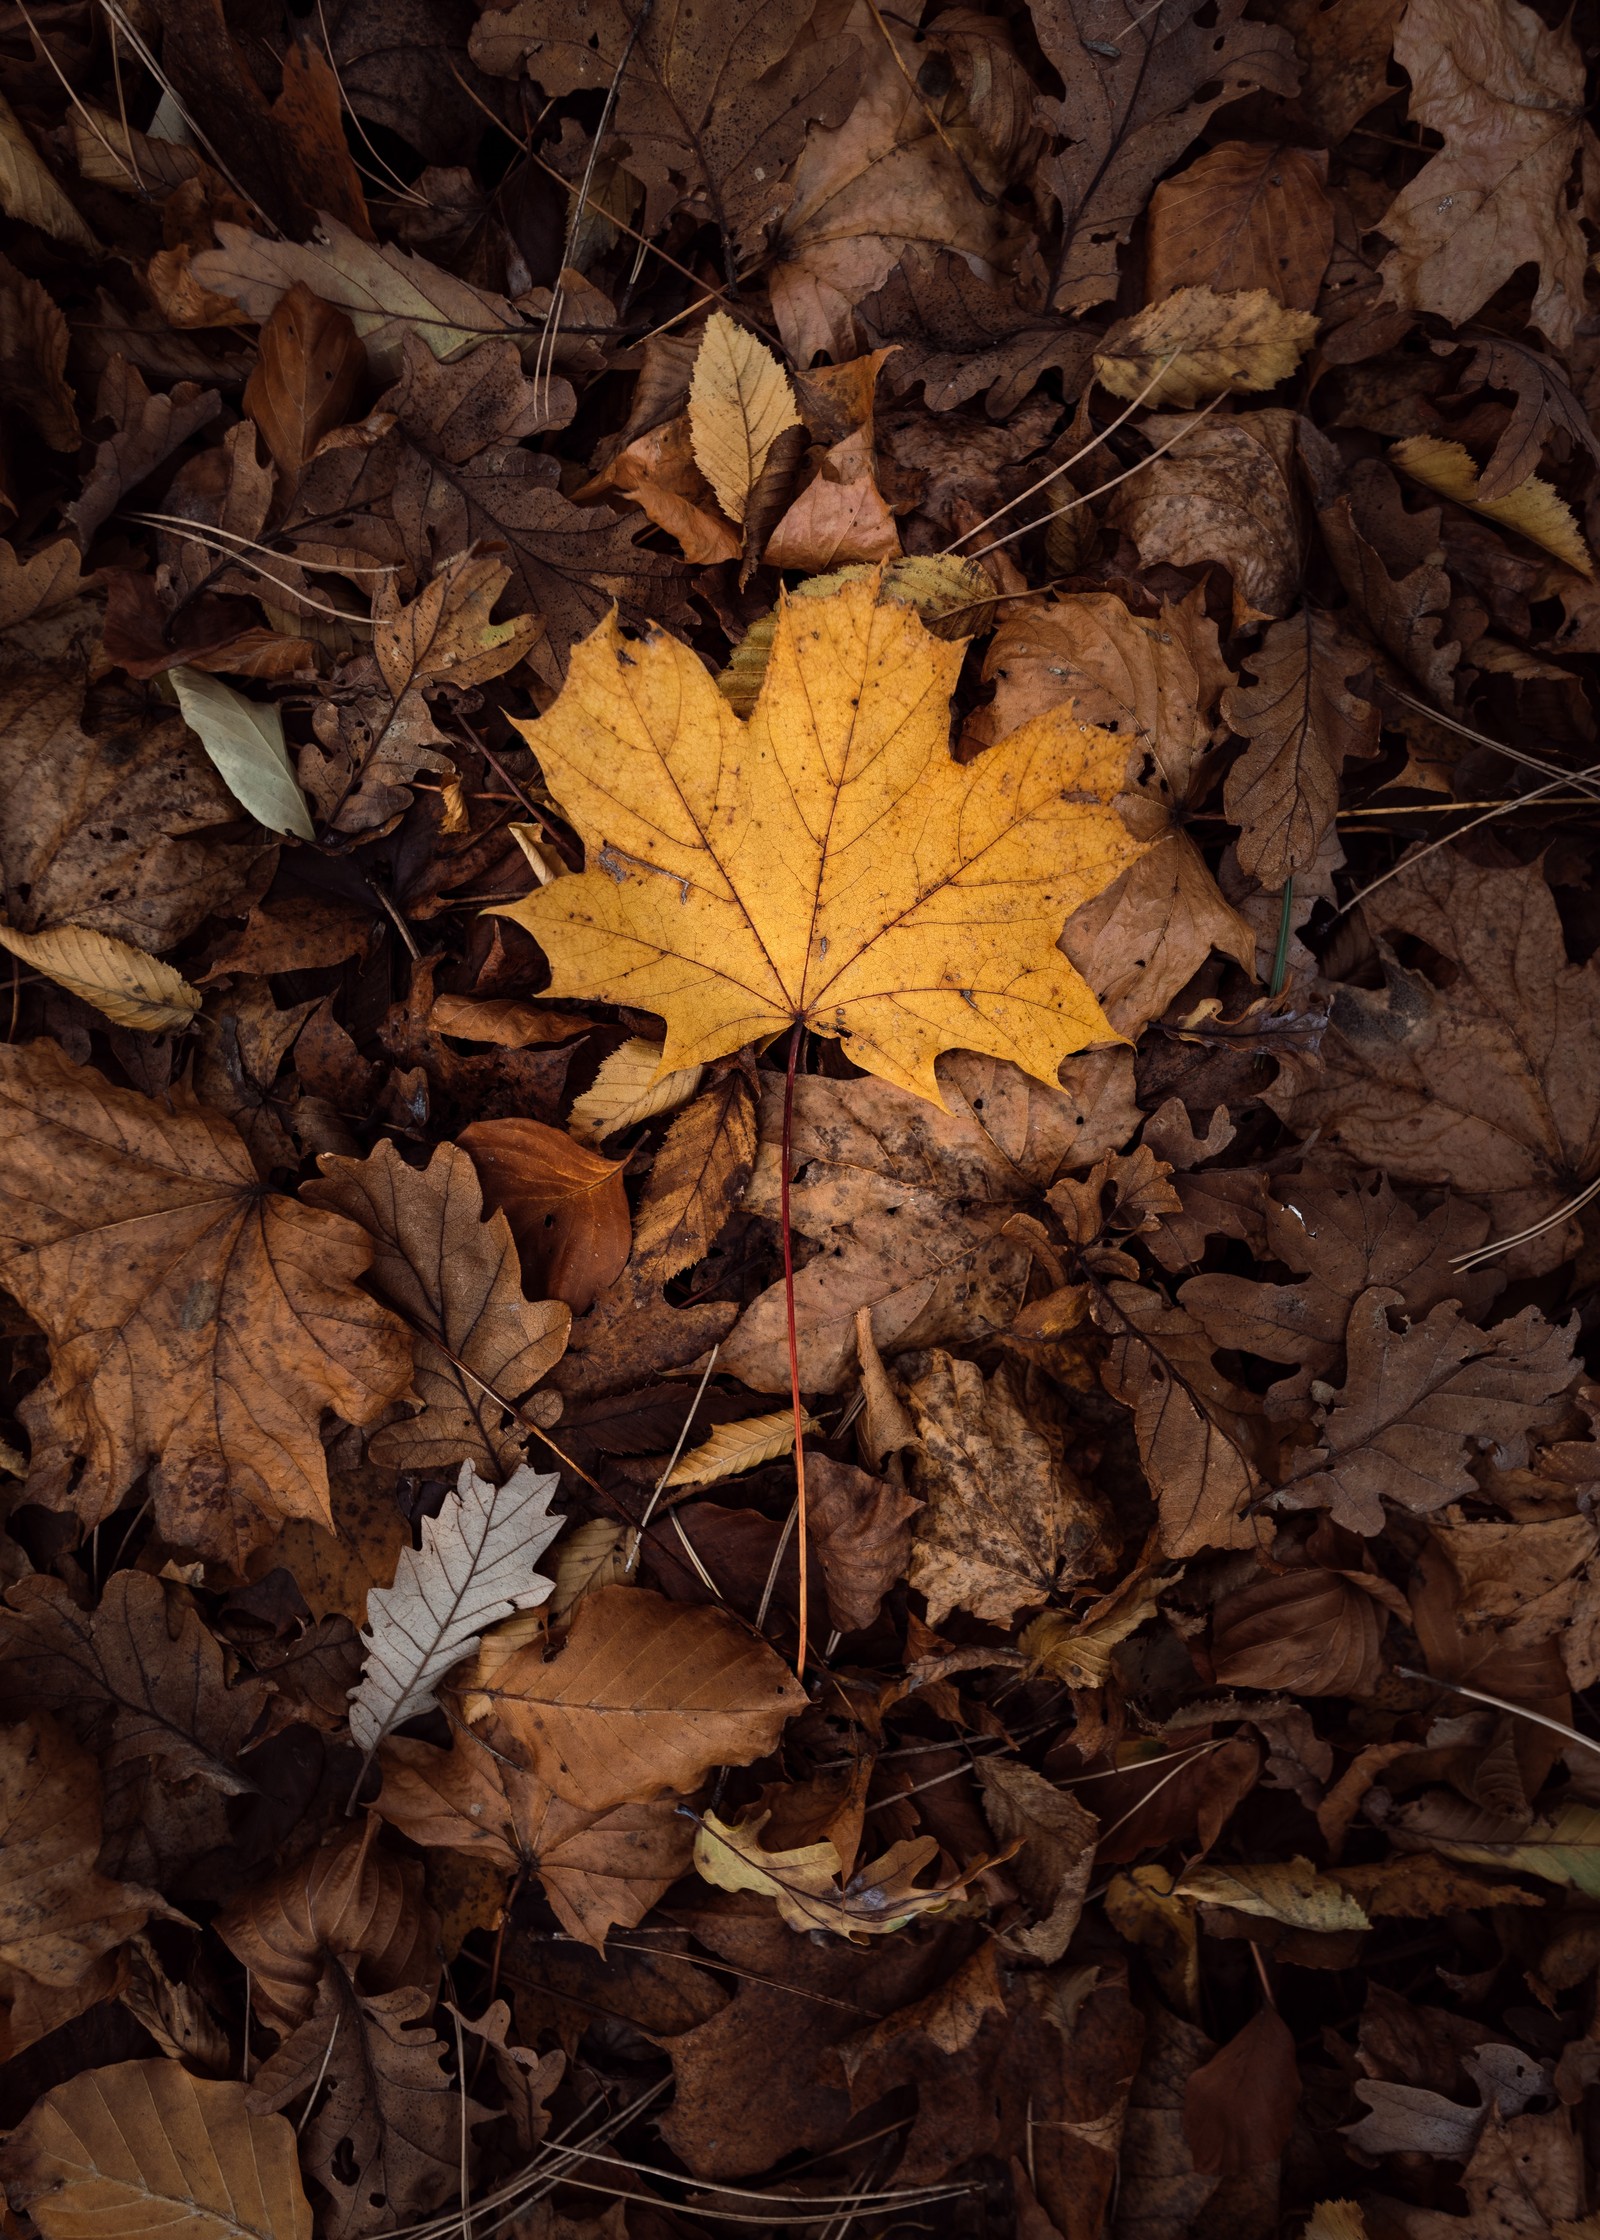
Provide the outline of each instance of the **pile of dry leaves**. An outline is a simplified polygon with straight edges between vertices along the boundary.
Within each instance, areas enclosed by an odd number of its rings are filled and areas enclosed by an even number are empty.
[[[724,2233],[1074,2240],[1597,2240],[1600,2213],[1600,1100],[1599,145],[1583,119],[1595,0],[719,0],[313,0],[5,0],[0,25],[0,1336],[0,2125],[13,2240],[687,2239]]]

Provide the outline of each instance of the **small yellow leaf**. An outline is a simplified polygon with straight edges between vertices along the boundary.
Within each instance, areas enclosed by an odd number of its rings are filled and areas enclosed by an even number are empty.
[[[1109,1671],[1112,1651],[1154,1615],[1162,1587],[1173,1582],[1136,1574],[1077,1622],[1058,1612],[1046,1612],[1024,1628],[1017,1642],[1021,1651],[1074,1688],[1091,1689],[1102,1686]]]
[[[1113,395],[1158,404],[1190,406],[1223,393],[1267,390],[1292,374],[1315,335],[1318,320],[1311,313],[1289,309],[1265,288],[1220,295],[1205,287],[1183,288],[1113,327],[1094,361],[1097,378]]]
[[[1370,1928],[1369,1918],[1357,1900],[1332,1880],[1319,1874],[1303,1857],[1288,1861],[1236,1866],[1203,1865],[1192,1868],[1176,1886],[1176,1895],[1277,1921],[1299,1929],[1323,1932]]]
[[[1082,725],[1064,704],[1031,719],[967,765],[950,754],[950,701],[965,649],[930,634],[914,609],[881,596],[876,576],[819,599],[784,600],[755,714],[742,725],[693,650],[660,630],[626,641],[614,616],[575,648],[564,689],[540,723],[519,726],[587,851],[587,869],[502,908],[537,939],[552,963],[551,997],[630,1004],[662,1015],[667,1030],[660,1071],[707,1063],[801,1023],[847,1044],[861,1069],[942,1106],[934,1059],[956,1047],[1006,1059],[1052,1085],[1067,1054],[1116,1037],[1097,1000],[1057,946],[1066,919],[1146,851],[1118,814],[1129,741]]]
[[[679,1460],[666,1480],[667,1486],[692,1486],[712,1483],[773,1460],[793,1450],[794,1418],[792,1407],[778,1411],[717,1427],[703,1444]],[[808,1414],[801,1417],[804,1430],[817,1428]]]
[[[201,996],[173,967],[116,938],[88,928],[66,924],[29,935],[0,925],[0,946],[91,1005],[117,1025],[146,1032],[180,1031],[191,1023],[200,1008]]]
[[[612,1134],[672,1110],[687,1102],[697,1092],[705,1069],[699,1065],[661,1073],[661,1045],[643,1038],[631,1038],[602,1062],[589,1089],[575,1099],[568,1119],[572,1134],[593,1147]]]
[[[1390,446],[1390,457],[1401,470],[1433,492],[1458,503],[1533,542],[1585,577],[1593,576],[1593,561],[1570,508],[1549,483],[1534,475],[1500,498],[1484,499],[1479,496],[1479,472],[1470,454],[1462,444],[1425,436],[1406,439]]]
[[[761,473],[774,442],[785,429],[801,424],[792,388],[781,364],[753,334],[722,312],[709,318],[690,381],[689,416],[694,457],[728,519],[743,523],[748,496]]]
[[[1315,2206],[1310,2220],[1303,2229],[1301,2240],[1368,2240],[1368,2229],[1358,2203],[1346,2200],[1325,2202]],[[1559,2224],[1555,2229],[1559,2240],[1577,2240],[1577,2234],[1565,2234]]]
[[[901,1841],[838,1887],[843,1863],[835,1844],[826,1840],[784,1851],[765,1852],[757,1839],[770,1814],[764,1811],[735,1826],[707,1811],[700,1823],[692,1856],[695,1870],[714,1887],[771,1897],[787,1926],[802,1933],[824,1930],[849,1938],[892,1933],[922,1915],[946,1910],[961,1894],[965,1883],[995,1861],[979,1859],[955,1882],[928,1890],[917,1889],[913,1878],[938,1855],[937,1839],[927,1836]]]

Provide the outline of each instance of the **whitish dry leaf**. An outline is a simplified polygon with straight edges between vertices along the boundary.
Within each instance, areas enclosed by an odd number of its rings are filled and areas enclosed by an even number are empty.
[[[730,520],[743,523],[748,500],[776,440],[785,429],[800,426],[800,414],[789,379],[776,358],[753,334],[719,311],[708,320],[694,368],[689,394],[689,419],[695,460]]]
[[[695,1094],[705,1074],[701,1065],[661,1073],[661,1045],[638,1036],[623,1044],[602,1062],[590,1087],[574,1100],[569,1117],[572,1133],[595,1147],[610,1135],[676,1108]]]
[[[1289,308],[1264,287],[1225,295],[1200,286],[1182,288],[1114,327],[1094,360],[1097,378],[1113,395],[1130,398],[1141,395],[1146,403],[1191,406],[1220,394],[1268,390],[1289,377],[1314,338],[1318,321],[1309,312]]]
[[[420,1551],[403,1551],[392,1587],[374,1589],[369,1597],[364,1677],[351,1699],[350,1730],[357,1745],[369,1754],[393,1727],[435,1704],[437,1684],[454,1664],[475,1651],[483,1631],[496,1621],[546,1601],[555,1583],[531,1569],[562,1523],[548,1508],[560,1479],[522,1466],[498,1489],[463,1462],[458,1483],[437,1517],[424,1521]]]
[[[116,1025],[146,1032],[178,1032],[191,1024],[203,1000],[175,968],[109,935],[80,926],[59,926],[29,935],[0,925],[0,946],[95,1008]]]
[[[1593,575],[1593,561],[1572,510],[1547,481],[1533,475],[1499,497],[1481,496],[1479,471],[1465,445],[1420,435],[1390,446],[1390,457],[1401,470],[1439,495],[1455,501],[1542,547],[1565,565],[1588,577]]]
[[[185,721],[200,740],[221,777],[240,804],[267,829],[311,841],[315,831],[285,746],[282,717],[276,706],[251,701],[218,678],[181,665],[169,672]]]
[[[283,2116],[250,2112],[246,2087],[236,2082],[196,2079],[176,2061],[152,2059],[83,2072],[50,2091],[32,2110],[11,2142],[14,2196],[48,2240],[105,2240],[108,2235],[162,2234],[164,2240],[312,2240],[313,2219],[300,2182],[294,2129]]]

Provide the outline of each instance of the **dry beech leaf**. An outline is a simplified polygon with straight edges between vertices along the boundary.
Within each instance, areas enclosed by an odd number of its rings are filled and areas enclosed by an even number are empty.
[[[547,1661],[538,1645],[514,1654],[486,1690],[497,1726],[556,1794],[593,1812],[695,1788],[711,1766],[746,1764],[774,1746],[785,1721],[804,1705],[804,1691],[770,1648],[719,1607],[674,1604],[642,1589],[614,1586],[580,1599],[565,1647]]]
[[[1370,1695],[1381,1673],[1382,1612],[1379,1603],[1353,1579],[1328,1570],[1311,1568],[1258,1579],[1219,1600],[1213,1616],[1212,1665],[1219,1685],[1262,1689],[1297,1695]]]
[[[29,935],[0,924],[0,946],[95,1008],[116,1025],[150,1033],[180,1032],[192,1023],[203,999],[175,968],[105,933],[78,926],[57,926]]]
[[[717,1427],[705,1442],[681,1456],[665,1481],[668,1487],[710,1484],[775,1460],[793,1450],[796,1420],[791,1408]],[[814,1431],[817,1427],[811,1416],[802,1414],[801,1431]]]
[[[506,909],[551,956],[555,997],[630,1002],[667,1020],[661,1071],[713,1060],[798,1021],[849,1040],[851,1057],[867,1070],[939,1103],[933,1060],[944,1047],[989,1049],[1052,1081],[1064,1056],[1111,1033],[1100,1007],[1054,945],[1068,914],[1141,852],[1113,809],[1125,749],[1059,710],[1024,727],[965,769],[948,755],[946,709],[962,650],[931,637],[912,610],[882,600],[869,580],[822,600],[785,602],[756,710],[747,730],[688,647],[658,631],[630,648],[608,623],[576,649],[567,685],[547,717],[523,730],[595,866]]]
[[[0,94],[0,207],[13,222],[33,227],[92,258],[102,254],[99,243],[39,155],[10,105]]]
[[[54,1379],[24,1402],[40,1494],[96,1522],[148,1466],[157,1519],[169,1540],[231,1556],[264,1536],[275,1516],[329,1522],[327,1470],[318,1429],[328,1406],[352,1423],[371,1423],[410,1383],[410,1343],[402,1324],[355,1288],[372,1257],[362,1232],[339,1216],[263,1191],[238,1131],[176,1086],[164,1105],[120,1089],[42,1043],[0,1051],[8,1156],[0,1216],[0,1261],[7,1283],[52,1337]]]
[[[557,1129],[531,1119],[478,1120],[461,1132],[460,1147],[473,1160],[488,1206],[505,1219],[515,1239],[528,1288],[564,1302],[576,1313],[583,1313],[626,1266],[631,1248],[631,1223],[622,1177],[625,1162],[609,1160]]]
[[[1279,144],[1229,141],[1212,148],[1157,187],[1150,200],[1146,240],[1146,289],[1153,302],[1184,286],[1200,286],[1224,295],[1234,291],[1266,290],[1291,309],[1314,312],[1335,238],[1334,208],[1327,192],[1328,159],[1318,150]]]
[[[301,2185],[294,2129],[283,2116],[255,2112],[245,2085],[196,2078],[176,2061],[152,2059],[87,2070],[47,2092],[10,2141],[11,2185],[46,2240],[95,2240],[102,2235],[160,2232],[177,2240],[313,2240],[313,2216]]]
[[[1113,395],[1187,407],[1221,394],[1266,390],[1291,376],[1315,336],[1317,320],[1308,312],[1288,308],[1265,287],[1221,295],[1205,285],[1182,287],[1111,329],[1093,361],[1098,381]]]
[[[360,1686],[351,1696],[350,1725],[353,1741],[370,1757],[385,1733],[437,1703],[437,1689],[449,1669],[476,1651],[485,1629],[514,1612],[531,1609],[548,1599],[555,1583],[532,1568],[564,1521],[549,1511],[560,1478],[522,1466],[500,1487],[492,1486],[463,1461],[457,1485],[438,1515],[423,1521],[421,1550],[402,1552],[392,1587],[372,1589],[362,1641],[366,1657]]]
[[[1287,613],[1299,592],[1300,562],[1293,465],[1293,415],[1276,407],[1186,422],[1181,415],[1155,415],[1140,430],[1155,445],[1172,444],[1113,492],[1107,503],[1106,520],[1132,537],[1146,565],[1163,560],[1182,566],[1216,562],[1232,574],[1234,627]]]
[[[781,364],[753,334],[720,311],[708,319],[691,378],[688,412],[695,460],[714,491],[724,514],[735,523],[744,522],[747,503],[775,443],[784,430],[801,424],[793,389]]]
[[[705,1074],[701,1066],[662,1072],[660,1044],[635,1036],[603,1060],[590,1087],[575,1099],[569,1116],[574,1134],[596,1148],[606,1137],[681,1106],[694,1096]]]
[[[1265,2004],[1242,2030],[1189,2077],[1183,2104],[1183,2130],[1198,2172],[1232,2176],[1278,2160],[1292,2130],[1301,2089],[1293,2034],[1273,2006]]]
[[[1364,1909],[1338,1883],[1317,1873],[1305,1859],[1245,1866],[1198,1865],[1187,1870],[1176,1886],[1177,1895],[1278,1921],[1293,1927],[1324,1933],[1347,1928],[1362,1929],[1371,1926]]]
[[[433,1947],[437,1924],[424,1901],[418,1863],[384,1847],[376,1819],[343,1829],[301,1863],[231,1899],[216,1918],[216,1931],[250,1975],[251,2002],[265,2024],[281,2033],[297,2028],[312,2012],[324,1961],[333,1953],[359,1960],[364,1982],[374,1991],[433,1981],[437,1965]]]
[[[1593,576],[1594,563],[1571,509],[1548,482],[1534,475],[1502,494],[1487,498],[1482,495],[1478,467],[1464,445],[1421,435],[1392,445],[1389,454],[1396,466],[1436,494],[1455,501],[1536,544],[1585,577]]]
[[[285,482],[291,489],[323,436],[343,422],[354,403],[367,363],[353,325],[343,312],[319,299],[303,282],[296,282],[282,297],[260,330],[258,363],[245,388],[243,400]]]

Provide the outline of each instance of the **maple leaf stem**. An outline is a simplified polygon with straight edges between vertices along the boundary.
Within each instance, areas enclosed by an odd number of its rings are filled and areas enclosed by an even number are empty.
[[[802,1682],[808,1649],[807,1516],[803,1422],[798,1356],[790,1202],[792,1117],[796,1069],[805,1024],[797,1018],[792,1027],[787,1052],[781,1138],[780,1200],[787,1343],[794,1424],[794,1454],[796,1489],[796,1536],[798,1575],[798,1638],[795,1669]]]

